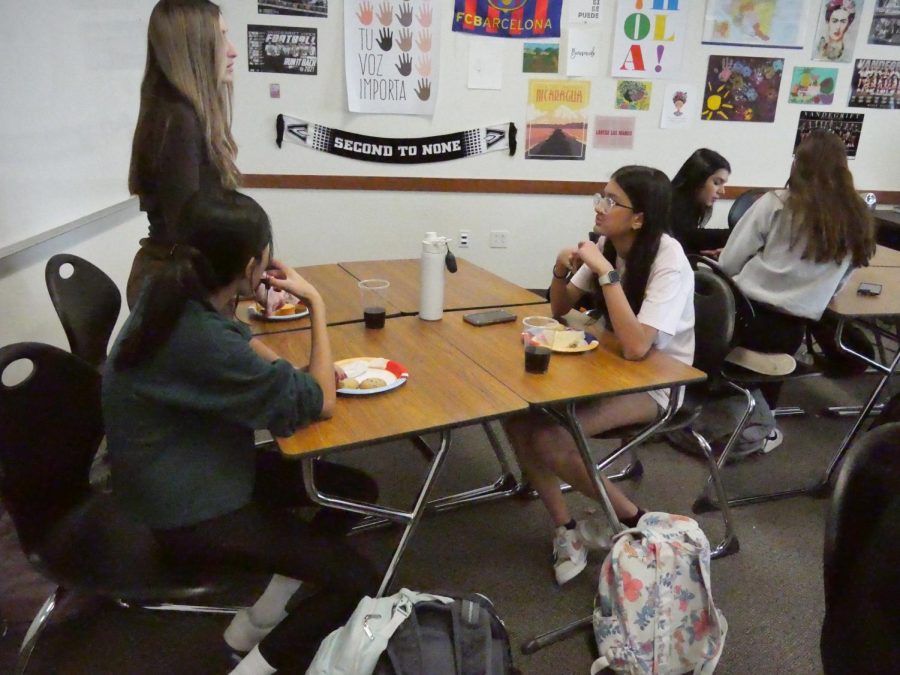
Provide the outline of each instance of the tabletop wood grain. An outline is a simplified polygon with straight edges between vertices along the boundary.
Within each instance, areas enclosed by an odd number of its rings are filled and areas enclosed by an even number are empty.
[[[593,327],[588,330],[599,337],[600,347],[584,353],[553,353],[547,373],[542,375],[531,374],[524,371],[524,351],[521,340],[521,318],[531,315],[551,316],[549,304],[506,309],[517,315],[517,322],[475,327],[463,321],[461,313],[445,313],[443,320],[428,323],[430,329],[451,343],[529,403],[538,405],[648,390],[705,380],[705,374],[655,349],[642,361],[629,361],[623,357],[618,343],[611,333]]]
[[[869,262],[869,266],[884,267],[900,267],[900,251],[881,245],[876,245],[876,251],[874,256]]]
[[[457,258],[458,270],[454,275],[445,271],[444,307],[446,311],[544,303],[545,299],[461,258]],[[359,280],[375,278],[388,280],[391,284],[387,298],[405,314],[415,314],[419,311],[420,289],[420,262],[417,258],[396,260],[364,261],[339,263],[342,267]]]
[[[844,286],[834,297],[828,305],[828,310],[841,316],[850,317],[887,317],[900,315],[900,268],[869,266],[855,269]],[[864,296],[857,293],[858,285],[863,282],[882,284],[882,290],[879,296]]]
[[[384,329],[370,330],[359,323],[330,327],[328,331],[335,360],[363,356],[390,358],[405,366],[411,376],[405,384],[391,391],[367,396],[339,396],[334,416],[328,420],[317,422],[287,438],[276,440],[285,455],[299,455],[362,445],[490,419],[527,409],[527,403],[448,342],[439,338],[417,316],[388,319]],[[310,331],[262,335],[261,340],[281,356],[296,366],[307,364],[310,342]]]

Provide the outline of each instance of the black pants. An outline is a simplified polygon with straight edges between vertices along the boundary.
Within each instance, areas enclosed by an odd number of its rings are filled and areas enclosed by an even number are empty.
[[[754,319],[746,330],[742,332],[740,341],[742,346],[755,351],[770,353],[786,353],[792,355],[796,353],[803,341],[808,319],[780,312],[769,306],[748,299],[755,312]],[[770,408],[776,408],[781,389],[782,381],[761,385],[759,388]]]
[[[259,645],[260,653],[273,667],[304,673],[323,638],[347,620],[363,595],[374,595],[380,580],[373,566],[346,542],[344,535],[359,516],[322,509],[310,523],[303,522],[283,507],[310,504],[304,492],[299,462],[284,461],[275,453],[261,453],[254,501],[237,511],[190,526],[153,532],[166,552],[193,566],[230,570],[237,569],[268,574],[278,574],[311,583],[319,591],[298,605],[288,604],[288,615]],[[376,501],[378,490],[371,478],[358,470],[319,461],[315,482],[325,492],[363,501]]]

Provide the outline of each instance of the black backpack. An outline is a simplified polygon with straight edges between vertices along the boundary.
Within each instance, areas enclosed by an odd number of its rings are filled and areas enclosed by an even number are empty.
[[[489,599],[479,593],[456,598],[451,604],[427,601],[414,604],[414,610],[395,632],[378,662],[373,675],[517,675],[519,671],[514,668],[507,630]]]

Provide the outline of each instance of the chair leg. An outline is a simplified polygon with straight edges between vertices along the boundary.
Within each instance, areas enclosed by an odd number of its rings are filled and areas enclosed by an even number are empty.
[[[171,612],[178,612],[198,614],[231,615],[235,614],[244,607],[228,607],[187,605],[166,603],[152,604],[131,604],[120,599],[116,599],[115,604],[123,608],[128,609],[136,608],[150,611]]]
[[[593,620],[593,615],[592,614],[572,622],[560,628],[538,635],[522,644],[520,649],[523,654],[528,655],[532,654],[550,645],[562,640],[566,639],[580,630],[591,627]]]
[[[23,640],[14,672],[15,675],[24,675],[32,653],[40,635],[49,622],[49,618],[58,604],[67,593],[66,589],[60,586],[51,592],[34,618]]]
[[[733,528],[727,493],[724,488],[718,466],[712,454],[711,448],[708,442],[702,435],[691,429],[690,431],[697,441],[706,457],[710,472],[710,477],[714,486],[720,506],[725,529],[723,540],[711,550],[711,558],[714,559],[727,556],[736,553],[740,550],[740,544]]]

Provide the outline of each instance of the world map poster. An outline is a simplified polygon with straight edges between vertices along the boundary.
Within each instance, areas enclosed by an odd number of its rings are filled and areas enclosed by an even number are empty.
[[[731,45],[800,49],[804,47],[807,27],[808,0],[708,0],[704,22],[702,42],[706,44]]]

